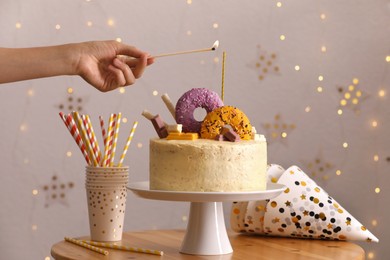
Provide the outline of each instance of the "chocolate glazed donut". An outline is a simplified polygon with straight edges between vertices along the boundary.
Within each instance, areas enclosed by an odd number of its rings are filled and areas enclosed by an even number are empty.
[[[183,125],[183,132],[190,132],[199,133],[201,126],[202,122],[198,121],[194,118],[194,113],[195,109],[200,107],[205,109],[209,113],[215,109],[224,105],[222,101],[216,92],[210,90],[205,88],[193,88],[182,95],[178,101],[175,108],[176,122]]]

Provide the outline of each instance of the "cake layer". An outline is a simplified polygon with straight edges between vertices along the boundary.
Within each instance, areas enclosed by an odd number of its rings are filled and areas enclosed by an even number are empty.
[[[218,141],[205,139],[191,140],[193,141],[183,140],[150,139],[150,189],[157,190],[218,192],[257,191],[266,189],[266,181],[267,151],[265,139],[257,141],[252,140],[237,142]]]

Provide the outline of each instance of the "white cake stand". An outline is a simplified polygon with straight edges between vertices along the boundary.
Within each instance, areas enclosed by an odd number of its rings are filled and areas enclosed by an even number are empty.
[[[267,183],[267,190],[263,191],[237,192],[192,192],[149,190],[149,182],[137,182],[129,184],[128,188],[138,196],[147,199],[175,201],[186,201],[191,202],[189,218],[185,236],[180,249],[181,253],[197,255],[219,255],[228,254],[233,252],[226,230],[223,211],[222,202],[237,201],[264,200],[273,198],[280,194],[286,188],[282,184]]]

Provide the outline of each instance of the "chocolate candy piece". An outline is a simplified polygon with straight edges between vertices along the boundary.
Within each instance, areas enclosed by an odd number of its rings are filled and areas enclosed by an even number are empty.
[[[227,141],[227,140],[222,134],[218,134],[215,138],[215,140],[220,141]]]
[[[157,115],[151,119],[151,121],[157,133],[160,138],[164,138],[168,136],[168,132],[166,127],[165,126],[164,122],[161,118],[160,115]]]
[[[240,136],[234,131],[230,129],[227,130],[229,131],[226,131],[223,135],[228,141],[235,142],[239,142],[240,140]]]

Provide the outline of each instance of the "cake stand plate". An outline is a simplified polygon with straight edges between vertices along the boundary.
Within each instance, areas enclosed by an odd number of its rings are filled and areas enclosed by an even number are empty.
[[[191,202],[189,218],[185,236],[180,249],[181,253],[197,255],[219,255],[228,254],[233,252],[227,233],[225,225],[222,202],[237,201],[264,200],[274,198],[284,191],[285,187],[281,184],[271,183],[267,183],[267,190],[263,191],[233,192],[196,192],[149,190],[149,182],[145,182],[137,182],[128,184],[128,189],[140,197],[148,199],[175,201],[186,201]]]

